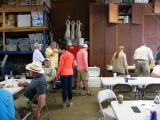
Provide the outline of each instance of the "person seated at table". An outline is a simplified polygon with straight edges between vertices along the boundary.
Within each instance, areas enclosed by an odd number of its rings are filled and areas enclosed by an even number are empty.
[[[54,79],[56,74],[56,69],[51,66],[51,62],[49,58],[45,58],[44,60],[44,64],[43,68],[44,70],[44,74],[46,78],[47,84],[47,90],[49,86]]]
[[[27,102],[29,101],[27,100],[32,100],[36,94],[37,96],[38,94],[38,103],[35,111],[33,115],[34,119],[34,120],[38,120],[40,116],[40,112],[42,108],[44,105],[45,100],[46,96],[46,85],[47,87],[46,79],[43,73],[44,73],[44,71],[41,64],[40,64],[36,62],[33,62],[29,64],[26,67],[27,70],[29,70],[30,74],[33,78],[30,83],[23,83],[19,82],[18,85],[18,86],[22,86],[26,87],[25,91],[24,92],[24,96],[23,96],[19,98],[14,101],[16,112],[16,119],[19,119],[19,117],[17,113],[18,110],[23,108],[27,108],[28,106]]]
[[[12,94],[8,91],[6,90],[0,90],[0,117],[1,115],[0,119],[3,120],[15,120],[15,112],[13,98]]]
[[[160,65],[156,65],[153,70],[151,74],[151,78],[152,77],[160,78]]]

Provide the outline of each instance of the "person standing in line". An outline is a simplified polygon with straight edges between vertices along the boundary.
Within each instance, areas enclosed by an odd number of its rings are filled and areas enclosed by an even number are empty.
[[[15,111],[13,99],[13,96],[9,91],[5,90],[0,90],[0,112],[1,120],[16,120],[15,115]]]
[[[62,87],[62,98],[63,102],[59,105],[64,108],[66,107],[66,101],[68,97],[69,104],[68,105],[70,108],[73,104],[72,99],[72,88],[73,72],[73,68],[75,65],[74,60],[75,62],[75,59],[72,53],[68,52],[66,46],[60,46],[59,48],[60,50],[58,51],[62,52],[62,54],[60,58],[58,69],[56,76],[56,80],[58,80],[60,78],[61,83]]]
[[[157,52],[155,64],[156,65],[160,64],[160,44],[157,48],[158,54]]]
[[[55,42],[50,43],[50,46],[47,47],[45,53],[46,57],[49,58],[50,58],[51,62],[51,66],[55,68],[57,71],[58,65],[58,56],[57,43]]]
[[[149,64],[153,59],[153,55],[151,49],[148,47],[146,47],[146,43],[143,42],[141,45],[141,47],[137,48],[135,51],[133,58],[136,62],[135,67],[135,72],[136,76],[142,76],[149,77],[150,75],[150,69]]]
[[[117,52],[115,52],[113,56],[111,62],[112,67],[113,65],[113,72],[116,72],[118,77],[118,75],[125,75],[125,69],[128,75],[128,71],[127,66],[128,64],[127,63],[126,54],[124,52],[124,47],[123,46],[119,46],[119,50],[118,48]]]
[[[35,49],[33,55],[33,62],[37,62],[41,64],[42,64],[42,63],[44,60],[44,58],[41,52],[40,51],[42,48],[42,44],[36,43],[34,45]]]
[[[86,91],[86,96],[93,96],[93,93],[89,92],[88,83],[89,78],[88,67],[88,51],[87,53],[88,46],[87,44],[83,44],[82,46],[82,50],[81,48],[77,53],[76,60],[77,64],[78,76],[77,86],[76,95],[80,95],[81,93],[79,89],[80,85],[80,81],[82,80],[84,86]]]

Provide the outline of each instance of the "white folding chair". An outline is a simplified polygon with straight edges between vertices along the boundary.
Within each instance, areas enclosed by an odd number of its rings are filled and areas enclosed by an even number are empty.
[[[107,90],[103,90],[99,92],[97,96],[100,107],[99,114],[98,112],[97,120],[100,120],[99,117],[101,113],[103,116],[104,117],[100,119],[105,119],[106,120],[106,118],[109,118],[111,120],[116,120],[116,118],[111,107],[108,106],[107,108],[103,108],[101,103],[106,100],[110,99],[114,99],[117,100],[116,96],[112,90],[106,89]]]

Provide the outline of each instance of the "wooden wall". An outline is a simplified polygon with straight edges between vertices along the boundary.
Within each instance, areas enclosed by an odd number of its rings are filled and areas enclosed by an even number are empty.
[[[148,48],[149,46],[153,52],[154,59],[156,58],[157,50],[157,46],[160,45],[160,16],[158,15],[153,16],[151,15],[145,15],[144,18],[144,40],[147,44]]]
[[[91,2],[95,2],[95,0],[53,0],[51,1],[52,17],[52,28],[53,32],[54,40],[58,42],[60,40],[58,39],[64,40],[64,36],[66,27],[65,24],[67,19],[69,19],[71,23],[71,21],[75,21],[80,20],[81,23],[83,23],[83,30],[81,30],[82,34],[82,38],[89,38],[89,3]]]

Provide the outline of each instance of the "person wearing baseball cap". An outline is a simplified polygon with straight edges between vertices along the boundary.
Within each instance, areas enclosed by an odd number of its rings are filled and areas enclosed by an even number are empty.
[[[40,51],[42,48],[42,44],[36,43],[34,45],[35,49],[33,55],[33,62],[37,62],[41,64],[42,64],[42,63],[44,60],[44,58],[41,52]]]
[[[23,87],[21,86],[26,87],[24,91],[24,96],[21,97],[15,100],[14,103],[16,111],[16,113],[21,109],[23,108],[27,109],[28,107],[28,100],[32,100],[36,94],[37,96],[38,94],[38,103],[35,105],[37,106],[34,112],[33,116],[34,120],[39,120],[41,110],[44,105],[46,97],[46,88],[47,84],[46,82],[46,78],[43,73],[44,73],[44,71],[41,64],[37,62],[33,62],[29,64],[26,67],[27,70],[29,70],[30,74],[33,78],[31,82],[29,83],[23,83],[19,82],[18,85],[18,86]],[[18,118],[17,113],[16,115],[16,119]]]
[[[49,58],[45,58],[44,60],[44,64],[43,68],[44,70],[44,74],[46,78],[47,84],[47,88],[48,90],[50,83],[51,85],[51,81],[52,83],[56,75],[56,72],[55,67],[54,69],[51,65],[51,62]]]

